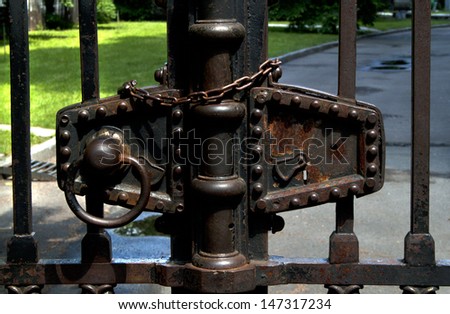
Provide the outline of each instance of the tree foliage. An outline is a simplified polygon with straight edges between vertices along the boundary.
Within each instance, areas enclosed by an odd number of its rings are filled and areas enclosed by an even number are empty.
[[[57,14],[55,11],[55,0],[44,0],[45,10],[45,24],[46,28],[51,29],[71,29],[74,25],[72,17],[72,13],[74,5],[72,0],[61,0],[60,4],[62,7],[62,14]]]
[[[270,18],[274,20],[285,20],[289,21],[292,28],[301,31],[329,33],[337,33],[338,29],[339,15],[339,0],[279,0],[277,4],[270,9]],[[378,10],[384,9],[386,5],[389,5],[390,0],[358,0],[358,21],[365,25],[373,25]]]
[[[113,1],[114,0],[97,0],[97,6],[96,4],[97,12],[97,19],[98,23],[106,23],[110,22],[116,18],[116,7]]]
[[[152,20],[165,20],[165,14],[164,10],[157,6],[154,0],[114,0],[114,4],[115,4],[119,13],[121,20],[133,21]]]

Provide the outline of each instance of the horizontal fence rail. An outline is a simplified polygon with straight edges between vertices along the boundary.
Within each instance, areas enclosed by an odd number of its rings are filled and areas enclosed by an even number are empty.
[[[82,244],[80,260],[63,259],[53,260],[38,259],[38,246],[33,235],[31,191],[29,54],[28,47],[28,12],[26,0],[10,1],[10,41],[11,97],[13,200],[14,233],[7,245],[7,260],[0,262],[0,281],[11,293],[24,292],[40,292],[45,284],[78,284],[86,294],[92,290],[87,285],[108,286],[103,292],[112,292],[115,285],[122,283],[134,284],[149,283],[175,288],[174,292],[190,291],[220,293],[227,292],[266,292],[266,286],[290,284],[322,284],[332,293],[358,293],[366,285],[400,286],[404,292],[433,293],[441,286],[450,286],[450,260],[435,260],[434,240],[430,233],[429,219],[430,105],[430,44],[431,38],[430,1],[413,0],[412,89],[412,144],[411,217],[410,232],[406,235],[404,256],[396,260],[386,259],[360,260],[358,239],[354,232],[354,195],[347,196],[336,201],[336,227],[330,238],[328,259],[315,259],[267,257],[267,236],[263,227],[255,227],[251,231],[260,236],[257,240],[248,239],[248,235],[237,234],[244,243],[235,244],[230,236],[229,247],[223,246],[234,254],[234,249],[242,251],[232,263],[241,263],[236,268],[204,269],[189,260],[190,245],[189,230],[173,230],[172,247],[180,250],[159,259],[139,259],[113,260],[111,250],[111,240],[103,228],[89,223]],[[99,104],[98,43],[96,16],[96,1],[81,0],[79,5],[82,105]],[[337,102],[352,106],[358,105],[355,99],[356,83],[356,44],[357,0],[341,0],[340,21],[338,85]],[[168,11],[186,24],[189,7],[174,0],[168,0]],[[103,213],[103,200],[89,193],[86,198],[87,213],[101,217]],[[232,17],[241,15],[228,7],[226,27],[232,29],[236,38],[228,39],[233,43],[241,30]],[[218,236],[206,232],[199,244],[215,252],[214,241]],[[186,73],[179,74],[180,69],[190,69],[178,50],[177,61],[169,64],[169,69],[180,63],[177,75],[186,79]],[[207,1],[201,1],[200,14],[205,19],[220,20],[216,13],[207,11]],[[188,86],[184,81],[173,83],[173,73],[160,72],[169,77],[172,85]],[[170,25],[169,29],[175,34],[182,34],[181,26]],[[252,247],[253,259],[243,247],[248,241]],[[238,63],[229,56],[220,55],[219,59],[228,57],[229,64]],[[176,38],[169,38],[169,45],[176,47]],[[224,219],[236,219],[227,212]],[[182,119],[179,113],[172,115],[174,119]],[[264,223],[264,219],[256,218],[253,222]],[[235,225],[231,222],[226,228],[234,229]],[[264,1],[255,1],[259,5],[266,5]],[[195,24],[197,28],[204,27],[202,23]],[[250,60],[253,69],[256,60]],[[211,71],[207,64],[204,71]],[[277,100],[275,92],[272,100]],[[228,5],[234,1],[225,1]]]

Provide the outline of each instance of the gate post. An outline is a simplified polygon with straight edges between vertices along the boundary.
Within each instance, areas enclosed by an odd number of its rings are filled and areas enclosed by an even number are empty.
[[[247,166],[239,163],[239,141],[247,135],[247,121],[248,117],[246,100],[239,94],[205,106],[193,104],[186,108],[183,117],[183,129],[195,135],[196,145],[190,144],[188,156],[201,158],[199,164],[186,167],[185,180],[185,209],[174,222],[176,226],[171,233],[171,257],[174,262],[192,262],[193,266],[206,270],[219,269],[226,270],[247,265],[249,260],[262,260],[268,258],[267,218],[263,215],[255,215],[247,212]],[[215,89],[225,86],[242,76],[251,75],[258,71],[260,64],[267,59],[267,1],[261,0],[251,2],[230,0],[194,1],[169,0],[167,4],[168,16],[168,49],[167,82],[169,88],[183,89],[192,92]],[[258,292],[266,292],[266,287],[257,287]],[[172,292],[183,292],[175,287]],[[193,221],[191,230],[187,221]]]
[[[223,269],[234,268],[244,265],[247,259],[236,249],[235,243],[240,240],[236,235],[236,230],[239,226],[239,220],[236,211],[242,208],[241,204],[246,190],[246,183],[239,175],[235,150],[234,140],[246,114],[246,107],[244,103],[235,101],[231,99],[224,99],[223,101],[205,106],[192,105],[193,128],[197,131],[201,141],[197,156],[201,158],[200,165],[194,167],[192,186],[194,198],[192,203],[195,214],[200,216],[200,223],[195,240],[196,251],[193,257],[193,264],[198,267],[212,269]],[[193,77],[192,86],[194,90],[209,90],[228,85],[232,80],[232,55],[242,43],[245,36],[244,26],[234,20],[234,1],[215,0],[198,2],[196,20],[189,30],[193,45],[193,54],[198,57],[193,64],[197,68],[191,73],[197,73],[198,77]]]

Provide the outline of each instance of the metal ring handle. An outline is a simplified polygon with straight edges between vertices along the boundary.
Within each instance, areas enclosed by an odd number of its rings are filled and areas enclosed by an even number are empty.
[[[145,208],[149,200],[151,188],[151,182],[150,177],[144,166],[140,164],[138,160],[130,156],[122,155],[121,157],[123,162],[129,164],[137,170],[141,178],[141,192],[138,200],[135,206],[127,213],[117,218],[101,218],[88,213],[83,209],[77,200],[73,191],[76,175],[79,171],[79,167],[83,159],[82,157],[70,165],[67,172],[67,179],[64,188],[65,197],[68,205],[74,214],[83,222],[105,228],[115,228],[123,226],[129,223],[139,216]]]

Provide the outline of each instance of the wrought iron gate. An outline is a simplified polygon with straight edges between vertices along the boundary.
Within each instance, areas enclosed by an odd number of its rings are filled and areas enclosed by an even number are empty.
[[[85,293],[110,293],[117,283],[154,283],[171,287],[173,292],[235,293],[242,292],[266,292],[268,286],[292,283],[324,284],[331,293],[358,293],[363,285],[399,285],[407,293],[434,293],[438,287],[450,285],[449,261],[435,261],[433,238],[429,232],[430,1],[414,0],[413,55],[413,146],[411,218],[411,231],[406,235],[404,258],[397,261],[379,259],[375,262],[359,260],[358,240],[353,231],[354,199],[381,190],[384,177],[384,133],[381,113],[374,106],[355,100],[356,46],[356,0],[341,0],[338,95],[334,96],[316,91],[278,84],[281,73],[279,60],[267,60],[267,1],[202,0],[194,1],[175,0],[159,1],[168,11],[168,63],[156,74],[161,86],[140,89],[134,81],[126,82],[115,97],[99,98],[96,11],[95,1],[80,1],[79,10],[83,102],[60,110],[57,115],[57,146],[58,184],[65,194],[69,208],[89,227],[82,243],[81,260],[39,260],[32,227],[30,155],[27,0],[10,1],[10,19],[14,213],[14,234],[8,244],[7,261],[0,264],[0,282],[12,292],[31,293],[40,291],[45,284],[79,284]],[[284,220],[276,214],[329,202],[336,203],[336,229],[331,236],[328,260],[283,259],[268,256],[268,231],[277,232],[283,228]],[[162,213],[158,223],[160,229],[171,235],[171,256],[164,260],[115,261],[111,255],[111,241],[104,229],[128,224],[144,210]],[[103,217],[103,203],[120,205],[130,209],[124,216],[116,218]],[[78,202],[76,194],[86,196],[86,211]],[[329,141],[332,137],[346,140]]]

